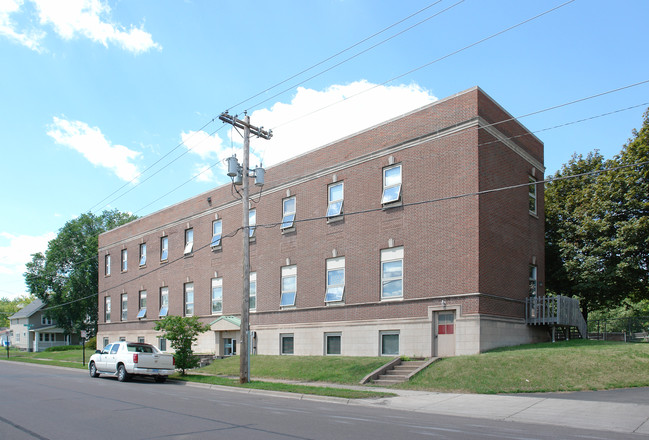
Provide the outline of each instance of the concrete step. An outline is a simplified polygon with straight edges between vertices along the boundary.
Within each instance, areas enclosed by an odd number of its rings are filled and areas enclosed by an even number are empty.
[[[397,380],[392,380],[376,379],[378,380],[374,380],[373,383],[375,385],[379,385],[384,386],[398,384],[402,382],[403,381]]]

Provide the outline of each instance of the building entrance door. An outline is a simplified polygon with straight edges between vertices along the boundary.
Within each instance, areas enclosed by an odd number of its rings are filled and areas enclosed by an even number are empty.
[[[231,338],[225,338],[223,339],[224,343],[224,356],[232,356],[236,355],[236,340]]]
[[[441,357],[455,356],[455,311],[436,312],[435,338],[436,344],[436,356]]]

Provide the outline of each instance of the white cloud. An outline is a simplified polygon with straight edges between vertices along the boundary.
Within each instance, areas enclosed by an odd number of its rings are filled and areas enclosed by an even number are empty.
[[[251,116],[251,123],[256,126],[263,125],[266,129],[279,126],[273,133],[271,140],[251,138],[250,167],[263,163],[264,166],[270,166],[352,134],[430,103],[438,99],[429,92],[415,84],[408,85],[388,86],[376,85],[363,80],[344,85],[333,85],[321,91],[299,87],[290,103],[276,103],[271,108],[255,111]],[[233,149],[225,144],[217,135],[211,136],[204,132],[191,132],[180,134],[188,149],[202,159],[215,158],[221,161],[220,172],[213,173],[210,180],[202,175],[196,178],[200,181],[216,181],[223,182],[226,170],[224,159],[235,153],[241,164],[242,150],[240,143]],[[196,166],[195,171],[204,169]]]
[[[220,137],[215,134],[212,136],[203,131],[191,131],[181,133],[181,139],[186,148],[204,160],[209,158],[220,157],[227,148],[224,145]]]
[[[154,49],[160,50],[161,46],[153,40],[152,35],[141,28],[132,25],[127,29],[123,26],[110,20],[110,8],[108,4],[100,0],[67,0],[63,1],[41,0],[30,0],[30,4],[34,4],[39,21],[40,26],[51,25],[56,33],[64,39],[69,40],[78,36],[82,36],[108,47],[109,43],[118,45],[125,50],[138,54]],[[40,43],[46,33],[41,29],[35,30],[28,33],[17,30],[18,26],[9,15],[21,13],[26,14],[30,11],[25,11],[24,0],[4,0],[0,5],[0,33],[34,50],[41,51]]]
[[[56,237],[56,233],[49,232],[39,236],[16,235],[6,232],[0,232],[0,280],[3,290],[3,296],[15,297],[26,293],[24,283],[23,275],[26,270],[25,264],[32,260],[31,255],[38,252],[44,252],[47,248],[48,242]],[[4,295],[4,293],[9,293],[9,295]]]
[[[54,139],[57,143],[73,149],[82,154],[92,164],[110,169],[122,180],[129,181],[135,178],[139,173],[138,167],[131,162],[139,157],[141,153],[129,149],[122,145],[112,145],[97,127],[91,127],[82,121],[70,121],[56,117],[54,117],[47,134]]]
[[[194,175],[198,176],[194,179],[198,182],[212,182],[216,180],[216,177],[214,173],[214,169],[213,164],[204,163],[194,164]]]
[[[274,131],[271,140],[251,138],[251,149],[264,159],[264,166],[269,166],[288,159],[357,132],[425,105],[437,100],[430,92],[415,84],[391,86],[377,85],[363,80],[344,85],[333,85],[321,91],[300,87],[290,103],[277,103],[269,109],[264,109],[253,112],[250,118],[254,126],[262,125],[267,128],[278,127]]]
[[[41,40],[45,37],[45,32],[33,29],[26,31],[20,31],[17,29],[18,25],[11,19],[11,15],[17,13],[24,4],[24,0],[2,0],[0,3],[0,35],[3,35],[14,41],[35,51],[42,52]]]

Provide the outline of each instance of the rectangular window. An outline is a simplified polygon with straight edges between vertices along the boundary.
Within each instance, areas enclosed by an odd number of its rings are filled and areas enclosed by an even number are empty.
[[[256,274],[257,273],[254,272],[250,273],[250,296],[249,309],[252,310],[256,310],[256,299],[257,295],[256,282]]]
[[[184,310],[185,316],[193,316],[194,312],[194,288],[193,283],[186,283],[184,286]]]
[[[218,314],[222,313],[223,299],[222,278],[214,278],[211,280],[212,296],[212,314]]]
[[[168,260],[168,236],[163,236],[165,237],[161,237],[161,246],[160,261],[164,261]]]
[[[144,344],[145,342],[145,338],[142,336],[138,336],[137,341],[138,339],[138,343]]]
[[[333,217],[338,216],[342,214],[343,202],[343,183],[339,182],[328,186],[328,200],[327,217]]]
[[[402,298],[403,296],[403,247],[386,249],[381,251],[381,299]]]
[[[280,306],[284,307],[287,306],[295,306],[296,291],[297,266],[294,265],[292,266],[281,267],[281,297]]]
[[[294,224],[296,212],[296,197],[291,197],[283,200],[283,211],[282,222],[280,228],[283,229],[293,228]]]
[[[345,284],[345,257],[339,257],[326,260],[327,281],[325,302],[338,302],[343,301]]]
[[[529,213],[533,215],[537,215],[537,187],[536,180],[533,176],[529,176]]]
[[[142,318],[146,317],[146,312],[147,308],[146,304],[147,300],[147,292],[148,291],[144,290],[139,292],[139,311],[137,317],[138,318]]]
[[[221,242],[222,232],[222,221],[220,220],[216,220],[212,222],[212,226],[213,234],[211,242],[211,247],[215,247],[220,246]]]
[[[142,243],[139,247],[140,255],[139,265],[142,266],[146,265],[146,260],[147,256],[146,249],[146,243]]]
[[[537,271],[537,266],[533,265],[529,265],[529,295],[533,297],[537,295],[538,288]]]
[[[159,340],[159,347],[160,351],[166,351],[166,339],[161,337]]]
[[[108,337],[104,337],[103,340],[103,347],[106,347],[109,343],[109,339]]]
[[[123,249],[122,251],[121,249],[121,271],[126,273],[128,265],[127,264],[128,257],[127,253],[127,249]]]
[[[163,317],[168,315],[168,291],[169,293],[168,287],[161,287],[160,290],[160,308],[159,317]]]
[[[294,354],[294,338],[293,334],[280,334],[280,355],[287,355]]]
[[[399,200],[401,196],[402,177],[401,170],[401,164],[389,167],[383,169],[383,193],[381,203],[384,204],[395,202]]]
[[[394,356],[399,355],[399,331],[384,331],[380,333],[381,356],[388,356],[386,355]]]
[[[106,254],[108,255],[105,255],[105,275],[108,276],[111,274],[111,258],[110,254]]]
[[[256,226],[256,211],[255,209],[251,209],[250,211],[249,209],[249,236],[250,238],[254,237]]]
[[[193,229],[191,228],[185,230],[185,241],[184,254],[187,255],[192,253],[193,251]]]
[[[126,294],[122,294],[121,297],[121,320],[125,322],[128,318],[127,309],[128,295]]]
[[[438,335],[454,334],[454,315],[451,311],[451,313],[439,313],[438,316],[438,330],[437,328]]]
[[[111,297],[107,296],[105,299],[104,311],[105,315],[105,322],[109,323],[110,321],[111,323]]]
[[[325,345],[326,349],[325,354],[328,355],[341,355],[341,333],[325,333]]]

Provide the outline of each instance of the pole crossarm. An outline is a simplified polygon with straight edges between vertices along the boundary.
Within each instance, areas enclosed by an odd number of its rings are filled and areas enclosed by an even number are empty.
[[[251,134],[268,140],[272,137],[272,130],[263,130],[263,127],[257,127],[249,124],[245,121],[240,119],[236,116],[230,115],[227,111],[222,113],[219,117],[220,120],[233,126],[242,129],[248,128]]]

